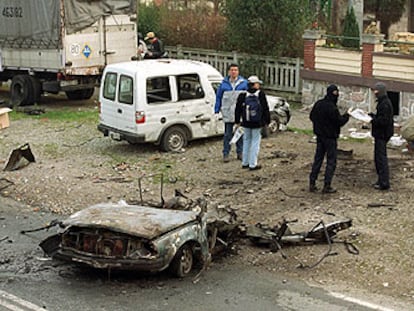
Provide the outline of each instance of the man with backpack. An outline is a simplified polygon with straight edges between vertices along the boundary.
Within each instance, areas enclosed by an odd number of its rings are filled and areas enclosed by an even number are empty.
[[[224,124],[223,153],[223,162],[230,162],[229,154],[231,150],[231,146],[230,142],[233,135],[233,131],[235,119],[235,112],[236,102],[239,94],[247,89],[247,81],[243,77],[239,75],[239,68],[237,64],[230,64],[228,68],[228,76],[224,78],[216,93],[216,101],[214,109],[217,120],[220,112],[221,112]],[[236,144],[237,159],[242,160],[243,144],[243,140],[239,139]]]
[[[261,138],[261,128],[270,123],[270,113],[265,93],[260,89],[262,82],[257,76],[250,76],[248,79],[248,91],[239,95],[236,106],[235,117],[236,126],[242,126],[244,130],[243,141],[243,145],[242,168],[252,170],[258,170],[262,166],[257,164]]]

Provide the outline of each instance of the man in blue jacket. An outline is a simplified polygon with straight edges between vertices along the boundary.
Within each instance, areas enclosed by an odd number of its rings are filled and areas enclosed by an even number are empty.
[[[235,122],[235,112],[236,102],[239,94],[247,90],[248,86],[247,80],[239,75],[239,68],[237,64],[230,64],[228,68],[228,76],[224,78],[217,91],[216,96],[216,101],[214,110],[217,120],[220,110],[222,114],[224,125],[223,156],[223,162],[229,162],[230,160],[229,155],[231,148],[230,142],[233,134],[233,130]],[[242,160],[243,144],[243,140],[240,138],[236,144],[237,159]]]

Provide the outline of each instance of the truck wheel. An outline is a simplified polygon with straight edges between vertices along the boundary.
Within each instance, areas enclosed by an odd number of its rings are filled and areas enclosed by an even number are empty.
[[[176,152],[180,151],[183,147],[187,146],[187,140],[188,142],[187,136],[185,130],[177,126],[175,126],[166,130],[162,138],[161,145],[162,150],[168,152],[173,151],[171,152]]]
[[[40,101],[41,93],[41,86],[40,82],[36,77],[30,76],[29,75],[29,79],[32,87],[32,96],[31,103],[37,103]]]
[[[87,89],[77,90],[71,91],[67,91],[65,92],[68,99],[73,100],[77,100],[90,99],[92,96],[94,92],[94,88],[91,88]]]
[[[71,100],[82,100],[84,95],[83,94],[84,90],[75,90],[73,91],[65,91],[65,93],[68,99]]]
[[[30,105],[33,101],[33,90],[30,78],[28,75],[17,75],[12,78],[11,89],[10,87],[11,95],[11,101],[13,106],[19,106]]]
[[[94,93],[94,88],[91,88],[83,90],[84,91],[83,94],[83,99],[90,99]]]
[[[169,268],[171,273],[175,276],[181,278],[187,276],[191,271],[193,267],[193,249],[189,243],[188,243],[184,245],[177,251],[177,252],[170,264]]]

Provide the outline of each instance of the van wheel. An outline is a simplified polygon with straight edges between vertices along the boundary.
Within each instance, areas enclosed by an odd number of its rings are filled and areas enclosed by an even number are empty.
[[[12,78],[11,89],[10,87],[11,95],[11,101],[13,106],[21,106],[30,105],[33,100],[33,94],[31,81],[29,75],[17,75]]]
[[[180,151],[183,147],[187,146],[187,136],[184,129],[176,126],[170,128],[166,130],[162,138],[161,145],[162,150],[168,152],[176,152]]]
[[[187,276],[191,271],[193,267],[194,258],[193,253],[193,249],[190,244],[186,243],[188,244],[183,245],[177,252],[170,264],[169,270],[174,276],[182,278],[183,277]]]

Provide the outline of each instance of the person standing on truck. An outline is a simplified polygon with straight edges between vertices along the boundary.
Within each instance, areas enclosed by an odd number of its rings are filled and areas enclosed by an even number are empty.
[[[217,121],[218,119],[218,115],[221,111],[224,124],[223,153],[223,162],[230,162],[229,154],[231,150],[230,142],[232,137],[235,120],[235,110],[237,98],[240,94],[248,89],[248,84],[246,79],[239,75],[239,69],[238,65],[233,63],[228,66],[228,76],[224,78],[216,93],[216,101],[214,109]],[[237,159],[242,160],[243,146],[243,140],[239,139],[236,144]]]
[[[256,76],[250,76],[248,79],[248,88],[247,93],[242,93],[238,96],[235,113],[235,122],[237,127],[241,125],[244,131],[243,138],[242,168],[252,170],[256,170],[261,169],[261,165],[257,165],[260,147],[261,137],[261,129],[270,123],[270,115],[269,108],[265,93],[260,88],[263,82]]]
[[[387,190],[390,188],[388,160],[387,155],[387,143],[393,135],[394,130],[393,111],[393,106],[387,94],[385,83],[379,82],[374,85],[374,93],[377,99],[376,113],[368,113],[372,117],[371,124],[372,135],[374,138],[374,158],[375,166],[378,178],[374,186],[375,189],[380,190]]]
[[[144,59],[157,59],[163,57],[165,52],[164,49],[163,44],[161,40],[155,36],[154,32],[148,32],[144,40],[150,42],[147,46],[147,51],[144,56]]]
[[[315,103],[310,113],[310,118],[313,124],[313,131],[317,138],[316,151],[315,150],[314,160],[309,178],[310,182],[309,191],[314,193],[318,190],[316,186],[316,181],[326,154],[326,167],[325,169],[323,193],[335,193],[336,189],[332,188],[331,184],[336,167],[337,159],[337,142],[340,132],[340,128],[348,122],[351,108],[345,114],[341,115],[338,109],[337,104],[339,93],[338,87],[333,84],[328,86],[326,96]]]

